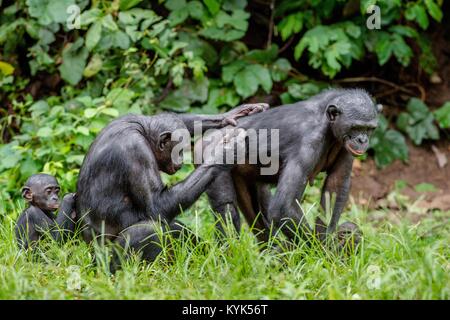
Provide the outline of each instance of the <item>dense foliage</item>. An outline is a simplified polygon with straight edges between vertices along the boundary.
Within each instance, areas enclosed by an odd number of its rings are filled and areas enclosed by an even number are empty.
[[[271,97],[277,103],[288,103],[307,98],[330,86],[330,81],[356,64],[368,61],[377,65],[419,68],[431,76],[438,66],[425,30],[443,21],[442,0],[393,1],[383,0],[343,1],[339,0],[257,1],[261,11],[252,11],[246,0],[162,1],[122,0],[24,0],[14,1],[0,0],[0,69],[1,101],[0,199],[14,199],[19,186],[27,176],[38,171],[46,171],[58,176],[66,189],[73,189],[79,167],[88,148],[97,133],[113,118],[129,112],[151,114],[162,111],[217,113],[224,108],[235,106],[254,96],[261,100]],[[409,156],[405,138],[409,138],[417,145],[428,139],[439,139],[440,131],[450,128],[450,103],[446,104],[432,112],[421,99],[412,97],[400,115],[382,119],[372,143],[377,165],[384,166],[396,159],[406,160]],[[381,7],[381,30],[370,30],[366,27],[367,9],[372,3]]]

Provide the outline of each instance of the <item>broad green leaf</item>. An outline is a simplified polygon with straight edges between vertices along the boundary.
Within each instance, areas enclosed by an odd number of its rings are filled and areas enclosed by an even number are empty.
[[[279,59],[275,61],[271,68],[271,75],[273,80],[276,81],[282,81],[286,79],[290,70],[291,70],[291,65],[289,61],[287,59],[283,58],[279,58]]]
[[[244,98],[246,98],[254,94],[257,90],[260,84],[264,90],[269,93],[272,87],[272,82],[269,71],[261,65],[255,64],[246,66],[245,68],[238,72],[234,78],[234,84],[237,92]]]
[[[119,116],[119,111],[117,109],[111,108],[103,108],[105,109],[101,109],[101,113],[108,115],[115,118]]]
[[[189,11],[185,8],[181,8],[173,11],[169,14],[168,19],[170,22],[170,26],[175,26],[182,23],[187,19],[189,15]]]
[[[32,117],[37,118],[49,112],[50,108],[48,104],[45,100],[40,100],[36,102],[28,109],[32,112]]]
[[[116,31],[118,30],[118,26],[117,25],[113,19],[113,18],[111,14],[109,14],[105,16],[101,19],[102,26],[111,31]]]
[[[100,22],[96,22],[91,25],[86,35],[86,47],[90,50],[91,50],[96,46],[99,41],[101,37],[102,28],[102,24]]]
[[[76,129],[76,131],[84,135],[88,136],[90,134],[89,130],[90,129],[84,126],[78,126]]]
[[[83,46],[83,38],[78,38],[75,42],[68,45],[63,49],[62,58],[63,62],[59,68],[60,73],[62,78],[70,84],[75,85],[81,80],[84,69],[86,65],[86,61],[88,56],[88,52],[87,48]]]
[[[31,17],[37,18],[41,25],[49,25],[54,22],[59,23],[65,23],[69,16],[67,12],[67,8],[76,2],[73,0],[27,0],[26,3],[28,7],[28,11]]]
[[[83,76],[87,77],[87,78],[91,77],[95,75],[102,69],[103,63],[101,56],[98,54],[94,54],[91,58],[89,62],[83,72]]]
[[[53,130],[49,127],[43,127],[39,129],[36,134],[37,136],[42,138],[51,137],[53,132]]]
[[[320,87],[312,83],[307,83],[301,84],[293,83],[288,86],[288,91],[291,96],[295,99],[300,100],[305,100],[317,94],[321,91]]]
[[[429,13],[436,21],[441,22],[443,15],[441,8],[433,1],[435,0],[425,0],[425,3],[427,7]]]
[[[165,0],[164,6],[171,11],[182,9],[186,7],[186,0],[167,0],[166,2]]]
[[[435,192],[439,190],[432,184],[428,183],[421,183],[414,186],[415,191],[423,193],[424,192]]]
[[[119,7],[121,11],[124,11],[129,9],[135,6],[144,0],[120,0],[120,2]]]
[[[443,106],[434,112],[434,114],[438,123],[441,128],[446,128],[446,129],[450,128],[450,102],[446,102]]]
[[[84,110],[84,116],[89,119],[95,117],[97,114],[97,109],[92,108],[88,108]]]
[[[378,167],[384,167],[398,159],[404,161],[408,160],[408,148],[405,139],[401,133],[395,130],[391,129],[387,129],[387,121],[382,115],[379,120],[379,127],[375,131],[370,140],[370,146],[374,149],[375,153],[375,161]]]
[[[429,25],[429,20],[425,9],[422,4],[418,3],[411,4],[413,5],[408,6],[405,12],[405,16],[407,20],[414,21],[416,21],[423,30],[427,29]]]
[[[6,62],[0,61],[0,70],[2,74],[6,76],[11,75],[14,71],[14,67],[10,64]]]
[[[131,90],[127,88],[115,88],[109,92],[106,98],[106,101],[111,103],[113,107],[120,108],[124,108],[128,107],[131,103],[135,95],[134,91]]]
[[[426,118],[429,112],[429,110],[426,104],[421,100],[417,98],[411,98],[408,103],[407,105],[407,109],[410,114],[415,121],[417,120],[421,120]]]
[[[247,63],[241,60],[237,60],[237,61],[227,65],[222,68],[222,78],[225,83],[227,83],[232,82],[237,73],[241,70],[246,66],[248,65]]]
[[[203,1],[208,9],[211,13],[213,15],[217,14],[219,12],[220,8],[220,3],[216,0],[203,0]],[[177,0],[173,0],[175,1]]]

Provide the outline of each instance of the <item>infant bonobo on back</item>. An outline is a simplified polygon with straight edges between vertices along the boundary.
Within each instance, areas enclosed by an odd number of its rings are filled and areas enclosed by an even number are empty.
[[[75,220],[75,193],[70,193],[65,195],[60,206],[58,194],[60,190],[59,184],[54,176],[46,174],[34,174],[28,178],[22,190],[22,195],[29,205],[22,213],[19,217],[15,228],[15,232],[19,247],[26,249],[34,242],[40,239],[42,235],[48,232],[55,240],[59,241],[63,240],[74,231],[75,225],[74,218]],[[60,208],[59,213],[55,218],[53,212]]]

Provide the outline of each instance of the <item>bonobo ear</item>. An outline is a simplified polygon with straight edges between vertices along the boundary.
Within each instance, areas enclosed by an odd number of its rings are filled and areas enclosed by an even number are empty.
[[[377,112],[380,113],[381,113],[383,109],[383,105],[381,104],[377,104],[376,107]]]
[[[171,134],[173,134],[169,131],[164,131],[159,135],[158,142],[158,147],[161,151],[165,149],[166,144],[171,141]]]
[[[331,122],[335,121],[335,120],[339,114],[340,115],[342,112],[337,106],[333,105],[329,105],[326,112],[328,120]]]
[[[32,201],[33,197],[33,195],[31,189],[28,187],[26,186],[22,188],[22,195],[25,200],[29,202]]]

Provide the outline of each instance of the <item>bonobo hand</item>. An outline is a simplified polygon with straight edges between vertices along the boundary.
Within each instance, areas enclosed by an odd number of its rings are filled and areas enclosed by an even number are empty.
[[[65,214],[70,215],[70,218],[75,219],[76,217],[76,213],[74,209],[75,208],[76,194],[77,193],[67,193],[69,194],[65,194],[62,200],[61,207],[61,211],[64,211]]]
[[[235,108],[224,114],[224,118],[223,118],[222,122],[225,126],[229,124],[234,126],[238,125],[236,120],[240,118],[257,113],[266,111],[269,107],[270,106],[266,103],[257,103],[253,104],[247,104],[241,105]]]
[[[236,129],[228,129],[224,131],[218,131],[211,135],[206,139],[210,139],[211,143],[204,148],[203,157],[204,164],[218,166],[225,168],[230,168],[240,160],[242,161],[245,156],[245,143],[246,131],[240,127]]]

